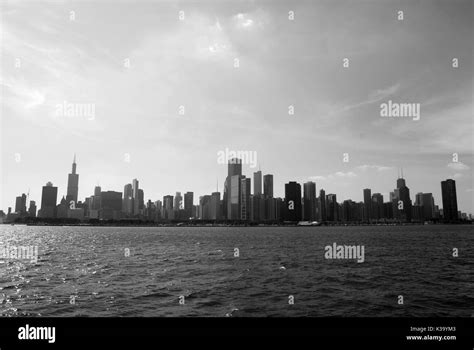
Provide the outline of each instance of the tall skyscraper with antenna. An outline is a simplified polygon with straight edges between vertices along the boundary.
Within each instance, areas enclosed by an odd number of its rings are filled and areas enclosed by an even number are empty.
[[[74,203],[74,205],[77,204],[78,194],[78,188],[79,176],[76,172],[76,156],[74,153],[74,157],[72,167],[72,173],[69,174],[68,177],[67,194],[66,199],[68,206],[70,206],[72,200]]]

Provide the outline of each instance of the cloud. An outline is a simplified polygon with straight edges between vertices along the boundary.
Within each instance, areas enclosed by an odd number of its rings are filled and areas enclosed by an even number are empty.
[[[355,177],[357,176],[354,172],[350,171],[346,173],[342,172],[336,172],[334,175],[338,177],[349,178]]]
[[[453,170],[461,171],[470,169],[471,168],[467,165],[461,162],[452,162],[447,165],[447,167]]]
[[[354,171],[344,172],[339,171],[334,173],[326,176],[322,176],[318,175],[314,176],[310,176],[309,179],[315,181],[321,181],[332,180],[336,178],[340,179],[343,178],[353,178],[357,176],[358,175],[353,172]]]
[[[356,168],[356,169],[364,171],[366,171],[370,169],[374,169],[378,171],[385,171],[394,169],[394,168],[389,166],[373,165],[362,165],[357,167]]]

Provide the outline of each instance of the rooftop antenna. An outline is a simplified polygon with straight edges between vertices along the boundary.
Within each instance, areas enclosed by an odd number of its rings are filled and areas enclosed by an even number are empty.
[[[403,180],[403,168],[401,168],[401,177]]]
[[[219,192],[218,187],[218,179],[216,176],[216,192]]]

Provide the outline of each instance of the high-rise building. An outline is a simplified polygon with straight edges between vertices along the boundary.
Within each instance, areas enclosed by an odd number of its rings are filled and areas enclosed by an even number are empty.
[[[329,194],[327,195],[326,196],[326,200],[327,220],[330,221],[338,221],[339,217],[339,206],[337,202],[337,198],[336,194]]]
[[[104,220],[117,220],[121,218],[122,202],[122,193],[114,191],[101,191],[101,199],[100,218]]]
[[[251,207],[250,203],[251,183],[251,179],[244,176],[242,176],[241,181],[241,188],[240,215],[240,219],[243,220],[250,220],[250,207]]]
[[[28,212],[28,215],[31,217],[36,217],[37,208],[36,203],[35,201],[30,201]]]
[[[411,202],[409,189],[407,186],[403,186],[399,188],[398,187],[399,197],[398,204],[397,206],[400,218],[402,221],[411,222],[412,216],[412,202]],[[400,206],[401,204],[401,208],[400,210]]]
[[[96,186],[94,190],[94,195],[92,196],[91,207],[90,209],[95,210],[99,210],[101,205],[100,202],[101,188],[100,186]]]
[[[205,195],[200,197],[199,204],[199,211],[200,213],[199,218],[202,220],[211,220],[211,196],[209,195]]]
[[[456,187],[455,180],[449,179],[441,182],[442,197],[443,207],[443,214],[444,220],[448,222],[451,221],[457,221],[459,217],[458,216],[457,196],[456,191]]]
[[[383,195],[379,193],[373,193],[371,199],[372,203],[371,207],[372,213],[372,218],[378,220],[384,218],[384,212]]]
[[[72,200],[74,202],[74,206],[77,204],[78,200],[78,188],[79,176],[76,172],[76,155],[74,155],[74,157],[72,167],[72,173],[68,174],[68,179],[67,192],[66,201],[68,205],[70,205]]]
[[[256,172],[254,172],[254,188],[253,192],[254,196],[257,195],[262,195],[262,173],[260,170]]]
[[[184,195],[184,203],[185,219],[187,220],[192,217],[193,217],[193,192],[186,192]]]
[[[370,221],[372,217],[372,212],[371,193],[371,189],[365,189],[363,190],[364,204],[364,209],[365,207],[364,214],[365,214],[364,219],[366,222],[370,222]]]
[[[174,199],[174,209],[175,211],[179,211],[183,206],[183,198],[181,194],[181,192],[176,192]]]
[[[268,198],[273,198],[274,195],[273,190],[273,175],[271,174],[267,174],[263,176],[264,190],[264,196]]]
[[[139,213],[139,182],[137,179],[133,179],[132,184],[132,190],[133,206],[133,210],[132,214],[134,215],[138,215]]]
[[[143,189],[139,189],[138,192],[138,204],[139,214],[142,215],[144,211],[145,207],[144,197],[144,193]]]
[[[230,177],[230,184],[229,193],[230,195],[228,205],[228,219],[233,220],[241,220],[241,204],[242,192],[241,194],[242,186],[242,175],[234,175]]]
[[[240,195],[241,197],[240,188],[241,188],[240,184],[242,173],[242,163],[241,159],[237,158],[233,158],[229,160],[228,167],[228,174],[225,181],[224,186],[224,194],[223,203],[224,215],[226,219],[232,220],[236,220],[240,219]],[[232,188],[239,191],[236,193],[232,193]]]
[[[423,193],[422,201],[423,213],[423,219],[426,220],[432,220],[435,216],[435,209],[434,198],[432,194],[433,193]]]
[[[172,220],[174,219],[173,200],[174,197],[172,195],[168,195],[163,197],[163,218],[168,220]]]
[[[213,220],[220,220],[221,218],[221,207],[220,192],[214,192],[211,194],[210,211],[210,219]]]
[[[305,183],[304,184],[304,220],[309,221],[315,221],[316,219],[316,185],[315,183],[310,181]]]
[[[26,204],[27,198],[26,194],[23,193],[21,196],[16,197],[15,208],[15,212],[21,216],[27,215],[26,214]]]
[[[126,215],[131,216],[133,215],[133,207],[134,209],[133,200],[133,191],[132,184],[126,184],[124,187],[123,197],[123,201],[122,210]]]
[[[325,222],[327,219],[326,199],[326,197],[324,189],[321,189],[320,192],[319,199],[319,203],[320,215],[319,219],[321,222]]]
[[[233,158],[229,160],[228,167],[228,177],[230,177],[236,175],[242,175],[242,160],[238,158]]]
[[[40,217],[45,218],[52,218],[56,217],[57,190],[57,187],[54,187],[52,183],[48,182],[42,189],[42,197],[41,202]]]
[[[402,187],[406,186],[406,183],[404,178],[402,177],[403,178],[398,178],[397,181],[397,189],[401,188]]]
[[[301,192],[301,185],[296,182],[290,182],[287,184],[285,184],[285,214],[284,221],[301,221],[302,215],[302,210],[301,199],[302,201]]]

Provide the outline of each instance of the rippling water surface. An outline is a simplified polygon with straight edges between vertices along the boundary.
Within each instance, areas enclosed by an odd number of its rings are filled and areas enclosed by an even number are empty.
[[[380,316],[472,316],[474,312],[474,231],[472,226],[320,227],[257,227],[253,228],[223,227],[184,228],[176,227],[143,228],[67,227],[37,227],[0,225],[0,245],[39,246],[38,263],[16,260],[0,260],[0,314],[6,316]],[[325,260],[323,247],[334,244],[365,245],[365,262],[359,264],[354,260]],[[452,257],[453,248],[459,248],[459,258]],[[404,296],[404,306],[397,303],[399,294]],[[178,304],[181,294],[185,297],[185,305]],[[294,306],[287,303],[290,295],[294,296]],[[234,257],[234,248],[239,250],[239,257]],[[128,247],[131,256],[124,256]],[[75,297],[75,304],[71,304],[71,296]]]

